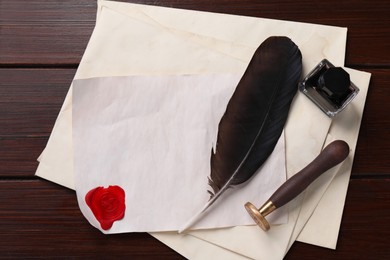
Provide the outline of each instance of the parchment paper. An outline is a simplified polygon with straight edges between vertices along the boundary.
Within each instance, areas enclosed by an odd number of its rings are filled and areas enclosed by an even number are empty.
[[[74,170],[76,189],[79,205],[83,213],[94,227],[101,229],[99,224],[86,204],[85,197],[90,190],[100,186],[118,185],[125,190],[126,209],[124,219],[115,222],[113,227],[103,232],[108,233],[165,231],[178,230],[207,203],[209,196],[207,190],[211,189],[208,183],[211,150],[215,148],[219,121],[225,111],[228,102],[241,76],[234,74],[224,75],[204,75],[140,76],[93,78],[73,81],[73,138]],[[265,201],[286,179],[285,166],[284,135],[282,135],[274,151],[249,183],[230,189],[213,205],[208,214],[191,228],[213,228],[252,224],[253,221],[242,206],[249,200]],[[273,223],[284,223],[287,219],[285,213],[282,218]]]

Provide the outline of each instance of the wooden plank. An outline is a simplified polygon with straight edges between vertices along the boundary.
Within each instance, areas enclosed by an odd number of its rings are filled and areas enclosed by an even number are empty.
[[[65,2],[61,0],[49,0],[51,1],[43,0],[34,1],[26,0],[2,0],[0,3],[0,22],[15,23],[19,22],[54,21],[90,21],[94,20],[96,15],[97,1],[85,0],[68,0]]]
[[[372,74],[372,75],[361,126],[356,151],[353,168],[353,176],[366,175],[390,175],[390,158],[389,154],[390,136],[390,118],[389,114],[390,108],[388,87],[390,84],[390,70],[386,69],[378,70],[366,70]]]
[[[135,233],[115,235],[104,235],[88,224],[78,209],[75,192],[45,181],[37,180],[27,181],[0,181],[0,210],[1,214],[0,231],[0,251],[3,257],[12,258],[16,257],[25,258],[43,257],[50,258],[55,258],[59,256],[66,258],[86,257],[90,258],[113,257],[136,257],[144,259],[154,258],[161,259],[183,259],[178,254],[145,233]],[[390,237],[390,210],[388,206],[390,202],[390,180],[353,180],[350,184],[337,250],[335,251],[299,243],[295,243],[285,259],[389,259],[390,253],[386,237]]]
[[[36,23],[24,24],[0,24],[0,63],[2,67],[13,66],[27,66],[34,67],[37,63],[39,66],[44,65],[71,66],[76,67],[80,61],[85,49],[93,28],[93,23],[73,23],[58,21],[45,24]]]
[[[347,259],[390,259],[390,249],[388,245],[388,239],[390,236],[390,209],[388,205],[390,205],[390,179],[384,180],[352,180],[350,183],[343,215],[337,248],[335,251],[323,248],[315,247],[309,247],[305,244],[301,243],[295,243],[287,255],[286,260],[293,259],[303,259],[307,257],[307,259],[338,259],[342,260]]]
[[[239,1],[219,1],[197,0],[182,1],[168,0],[163,1],[143,0],[136,3],[143,4],[194,10],[259,17],[305,22],[322,23],[326,25],[341,26],[355,25],[358,21],[360,25],[365,26],[370,23],[383,27],[387,26],[383,22],[389,21],[388,12],[389,12],[387,2],[380,0],[373,0],[368,2],[363,0],[331,1],[315,2],[308,0],[300,1],[300,4],[287,1],[283,3],[275,2],[271,0],[259,1],[251,0]],[[21,0],[2,0],[0,12],[0,22],[7,22],[16,23],[21,21],[25,22],[46,21],[87,21],[91,22],[95,20],[97,6],[96,1],[84,0],[69,0],[65,3],[60,0],[52,0],[48,1],[42,0],[35,1]],[[128,0],[116,0],[119,2],[125,2],[134,3],[134,1]]]
[[[0,25],[0,64],[6,65],[21,64],[66,64],[75,66],[80,60],[85,48],[94,25],[96,6],[95,2],[85,0],[81,1],[72,1],[74,4],[63,4],[60,0],[50,1],[38,1],[39,5],[29,1],[17,1],[7,0],[1,2]],[[279,4],[272,1],[243,1],[236,2],[230,1],[226,4],[218,4],[208,1],[187,1],[183,2],[169,0],[162,3],[153,1],[140,1],[147,4],[161,4],[172,7],[260,17],[322,24],[349,28],[347,47],[347,58],[346,62],[348,66],[362,64],[370,66],[390,66],[390,55],[385,55],[390,47],[390,17],[387,3],[381,0],[367,1],[321,1],[306,1],[298,5],[294,2]]]
[[[48,136],[51,131],[75,73],[75,69],[0,69],[0,136],[18,136],[22,135],[31,136]]]
[[[22,178],[30,177],[34,175],[38,165],[37,159],[43,150],[46,145],[48,138],[46,137],[39,138],[23,137],[0,137],[0,178],[13,178],[17,177]]]

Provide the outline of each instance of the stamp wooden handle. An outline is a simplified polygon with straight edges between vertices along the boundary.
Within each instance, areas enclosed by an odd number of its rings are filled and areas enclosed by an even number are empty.
[[[299,172],[289,179],[281,186],[276,190],[274,194],[270,197],[269,202],[270,200],[277,209],[293,199],[298,195],[311,183],[324,172],[340,163],[348,156],[349,152],[349,147],[347,143],[341,140],[338,140],[331,143],[327,146],[322,151],[312,162]]]

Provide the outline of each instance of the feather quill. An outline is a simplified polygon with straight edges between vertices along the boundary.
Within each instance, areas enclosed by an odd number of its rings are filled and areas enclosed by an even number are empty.
[[[194,216],[180,232],[184,231],[193,225],[200,217],[220,196],[226,190],[231,187],[245,182],[250,179],[271,154],[282,132],[289,113],[290,105],[298,89],[297,85],[302,71],[302,58],[300,50],[289,38],[281,36],[273,36],[264,41],[255,52],[245,72],[237,86],[228,104],[225,112],[219,123],[216,150],[211,152],[211,170],[209,181],[212,191],[208,191],[211,195],[209,201],[198,215]]]

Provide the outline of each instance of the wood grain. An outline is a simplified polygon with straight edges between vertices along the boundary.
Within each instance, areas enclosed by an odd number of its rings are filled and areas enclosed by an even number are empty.
[[[90,226],[79,211],[74,191],[63,188],[45,181],[36,180],[20,181],[9,180],[0,182],[0,210],[1,214],[0,231],[2,235],[0,241],[0,251],[5,258],[32,258],[37,257],[54,258],[58,257],[65,258],[84,257],[93,258],[105,256],[115,257],[126,257],[148,259],[184,259],[176,253],[147,234],[143,233],[136,233],[106,236]],[[345,216],[342,222],[337,251],[307,245],[300,243],[295,243],[285,259],[313,259],[319,256],[323,259],[388,259],[390,255],[386,238],[390,236],[390,230],[373,223],[388,223],[390,219],[390,211],[388,207],[390,200],[390,180],[352,180],[350,186],[346,203]]]
[[[390,13],[387,2],[381,0],[367,1],[325,1],[310,1],[306,0],[299,4],[292,1],[233,1],[229,0],[213,1],[183,1],[168,0],[164,1],[137,1],[142,3],[180,8],[215,12],[305,22],[344,27],[348,28],[348,36],[346,65],[351,66],[357,65],[374,66],[382,66],[390,64],[390,55],[383,55],[390,47]],[[87,43],[95,22],[96,1],[70,1],[66,4],[61,1],[24,1],[2,0],[0,11],[0,64],[14,65],[19,64],[61,64],[74,65],[79,62]]]
[[[30,178],[33,176],[38,165],[37,159],[45,147],[47,142],[47,138],[18,136],[15,137],[10,136],[6,137],[0,137],[0,183],[2,178]]]
[[[350,182],[348,194],[346,201],[337,247],[335,251],[323,248],[308,246],[302,243],[295,243],[287,255],[286,259],[315,259],[319,257],[322,259],[387,259],[390,257],[390,251],[388,247],[388,238],[390,234],[390,229],[387,227],[390,220],[390,208],[387,206],[390,205],[390,180],[353,180]]]
[[[0,258],[92,258],[169,259],[182,259],[184,258],[146,233],[139,233],[105,236],[89,225],[79,211],[75,192],[35,177],[34,173],[38,164],[36,160],[46,144],[57,116],[94,27],[97,6],[95,0],[0,0],[0,234]],[[379,0],[314,1],[310,0],[290,1],[285,0],[265,1],[244,0],[240,1],[226,0],[165,0],[159,1],[139,0],[131,2],[179,8],[322,24],[349,28],[346,52],[346,66],[370,72],[372,76],[358,141],[339,239],[337,250],[335,251],[295,242],[285,259],[390,259],[388,240],[390,236],[390,158],[389,154],[390,140],[390,95],[388,89],[390,82],[390,7],[387,1]]]
[[[79,211],[74,191],[69,190],[48,182],[39,180],[31,180],[27,181],[0,181],[0,209],[1,215],[0,230],[1,234],[0,245],[1,258],[64,258],[64,259],[77,257],[98,258],[104,256],[112,258],[125,257],[138,258],[142,257],[147,253],[149,258],[166,259],[183,259],[177,253],[169,249],[146,233],[138,233],[106,236],[89,224]]]
[[[389,154],[390,136],[390,106],[389,102],[390,94],[387,87],[390,86],[390,69],[382,69],[374,70],[366,69],[366,71],[372,73],[370,84],[360,129],[354,162],[352,171],[354,176],[363,175],[370,175],[373,177],[376,175],[383,175],[390,176],[390,158]]]
[[[51,131],[59,112],[75,73],[75,69],[0,69],[0,136],[18,136],[22,135],[33,136],[48,136]]]

